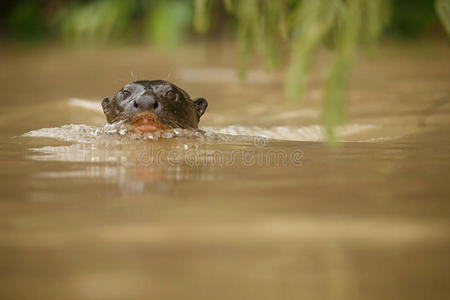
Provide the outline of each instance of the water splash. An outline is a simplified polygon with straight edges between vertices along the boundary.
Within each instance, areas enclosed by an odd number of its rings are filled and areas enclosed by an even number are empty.
[[[72,142],[86,144],[96,143],[99,144],[126,144],[135,143],[147,140],[151,140],[168,139],[176,137],[181,137],[193,139],[201,139],[207,136],[207,135],[198,130],[180,129],[174,129],[149,133],[131,133],[123,122],[119,122],[112,124],[107,124],[101,127],[77,124],[64,125],[60,127],[50,128],[44,128],[28,132],[23,135],[24,137],[45,138],[50,138],[66,142]]]
[[[250,126],[230,125],[232,126],[220,127],[202,127],[203,130],[220,134],[233,135],[231,136],[239,135],[244,136],[246,135],[251,136],[262,137],[270,139],[293,141],[309,141],[318,142],[325,141],[325,131],[322,126],[316,125],[298,127],[292,126],[276,126],[267,128],[254,126]],[[355,125],[342,126],[338,130],[338,135],[342,138],[370,130],[375,129],[377,126],[369,125]]]
[[[50,138],[65,142],[86,143],[123,144],[137,143],[147,140],[155,140],[177,138],[184,138],[208,143],[231,144],[246,144],[254,141],[254,137],[259,137],[276,140],[297,141],[311,141],[315,142],[324,141],[325,137],[325,132],[322,126],[316,125],[299,127],[291,126],[277,126],[268,128],[253,126],[232,125],[223,127],[216,127],[206,126],[201,128],[201,130],[183,129],[174,129],[149,133],[133,133],[129,132],[125,124],[120,122],[113,124],[107,124],[101,127],[78,124],[72,124],[54,128],[43,128],[25,133],[23,136],[27,137]],[[338,133],[342,138],[377,128],[372,125],[350,125],[339,128]]]

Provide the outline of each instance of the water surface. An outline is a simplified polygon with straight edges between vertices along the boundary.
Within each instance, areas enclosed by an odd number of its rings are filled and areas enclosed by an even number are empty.
[[[226,46],[187,47],[183,53],[163,54],[148,48],[72,51],[52,47],[33,50],[1,49],[0,170],[0,295],[2,299],[393,299],[443,299],[449,295],[449,244],[450,188],[448,183],[450,150],[450,70],[447,46],[431,43],[426,47],[411,48],[405,56],[403,46],[389,46],[381,50],[376,62],[368,62],[361,58],[351,80],[348,122],[339,129],[341,145],[334,150],[324,143],[320,117],[320,81],[324,73],[320,65],[312,81],[310,90],[299,107],[289,108],[283,104],[281,73],[267,74],[254,67],[245,84],[238,84],[233,75],[233,61]],[[153,137],[135,138],[107,125],[100,109],[100,99],[111,95],[131,78],[130,71],[139,79],[165,79],[174,81],[194,96],[205,96],[210,104],[201,125],[203,133],[176,131]]]

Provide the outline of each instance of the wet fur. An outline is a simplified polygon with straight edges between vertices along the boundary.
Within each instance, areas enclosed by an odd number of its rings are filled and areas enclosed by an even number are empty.
[[[146,80],[139,80],[130,83],[125,86],[111,98],[105,98],[102,102],[102,107],[107,119],[108,123],[113,123],[121,121],[131,124],[134,117],[139,113],[143,112],[142,110],[138,112],[129,107],[141,97],[151,97],[152,101],[156,101],[161,107],[155,110],[149,109],[147,112],[151,114],[153,119],[161,123],[161,128],[198,128],[198,123],[207,108],[207,101],[203,98],[191,99],[187,92],[175,85],[167,81],[161,80],[148,81]],[[169,99],[166,95],[170,90],[176,95],[175,99]],[[126,89],[131,92],[130,96],[125,98],[123,92]],[[141,94],[133,94],[138,92]]]

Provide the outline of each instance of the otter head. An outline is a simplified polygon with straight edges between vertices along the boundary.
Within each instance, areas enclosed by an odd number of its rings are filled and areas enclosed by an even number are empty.
[[[150,132],[173,128],[198,128],[198,123],[200,118],[204,113],[207,107],[207,101],[203,98],[198,98],[191,100],[190,96],[183,90],[175,85],[169,82],[161,80],[148,81],[144,80],[139,80],[126,85],[113,97],[103,99],[102,104],[103,110],[106,116],[108,123],[112,123],[123,120],[131,126],[135,132]]]

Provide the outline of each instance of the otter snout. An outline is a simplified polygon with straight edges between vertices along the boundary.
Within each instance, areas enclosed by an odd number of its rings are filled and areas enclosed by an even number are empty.
[[[148,95],[137,96],[133,101],[133,106],[135,110],[136,108],[136,112],[142,112],[147,111],[157,113],[160,108],[161,104],[161,103],[152,96]]]

